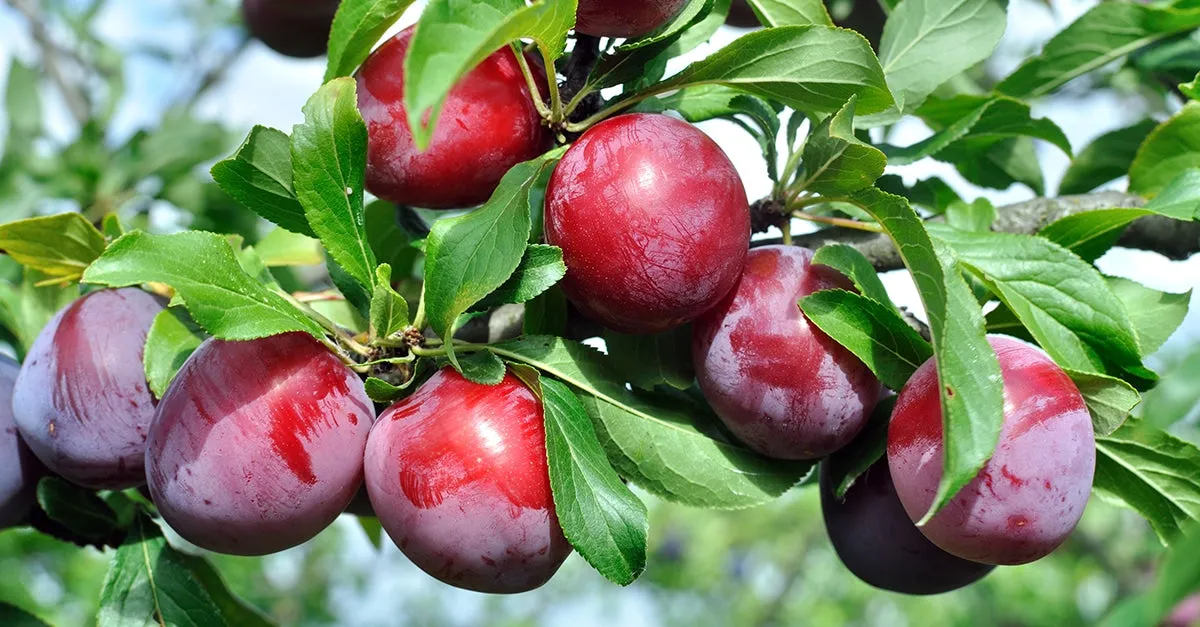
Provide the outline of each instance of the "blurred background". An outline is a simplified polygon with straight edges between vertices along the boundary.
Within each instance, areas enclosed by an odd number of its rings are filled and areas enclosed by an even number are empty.
[[[642,495],[651,509],[650,559],[645,576],[628,588],[617,588],[573,555],[547,587],[521,596],[495,597],[452,589],[424,575],[377,532],[348,515],[308,545],[265,558],[214,557],[232,589],[285,625],[710,625],[1070,625],[1094,623],[1119,600],[1149,585],[1163,549],[1141,517],[1094,498],[1073,538],[1051,557],[1026,567],[1002,568],[965,590],[930,598],[908,597],[874,590],[843,569],[825,536],[816,489],[798,488],[769,506],[734,512],[691,510]],[[231,152],[254,123],[288,130],[302,119],[299,108],[320,83],[325,61],[286,59],[247,37],[233,0],[3,0],[0,4],[0,85],[7,85],[0,113],[0,222],[70,209],[97,219],[115,210],[129,226],[160,231],[193,228],[242,234],[251,243],[266,235],[267,227],[216,188],[206,172],[211,164]],[[1164,41],[1132,62],[1152,64],[1152,72],[1122,64],[1087,75],[1034,105],[1035,114],[1053,118],[1078,150],[1097,135],[1151,117],[1163,119],[1180,104],[1163,85],[1189,79],[1200,69],[1200,40],[1188,35]],[[19,529],[0,533],[0,600],[31,610],[55,626],[93,625],[108,556]],[[1200,395],[1200,314],[1195,311],[1150,363],[1165,375],[1161,386],[1147,395],[1141,414],[1183,438],[1200,443],[1197,406]],[[993,83],[1094,3],[1080,0],[1011,0],[1008,29],[997,53],[971,76],[983,86]],[[1097,263],[1105,273],[1136,279],[1156,289],[1181,293],[1200,285],[1200,257],[1173,263],[1152,253],[1114,250]],[[769,183],[757,143],[731,123],[716,121],[701,125],[726,149],[742,174],[752,199],[767,195]],[[966,183],[950,165],[929,161],[889,170],[911,182],[934,175],[944,178],[966,200],[986,196],[998,205],[1034,197],[1033,189],[1019,183],[1005,190],[984,190]],[[1069,160],[1053,146],[1037,145],[1047,190],[1053,192]],[[910,279],[901,273],[884,277],[896,303],[920,310]],[[906,146],[930,133],[919,121],[908,120],[887,131],[890,143]],[[712,42],[671,65],[674,70],[746,32],[724,26]],[[417,3],[394,31],[414,21],[424,3]],[[13,276],[7,258],[0,258],[0,276]],[[834,15],[855,12],[853,3],[835,8]]]

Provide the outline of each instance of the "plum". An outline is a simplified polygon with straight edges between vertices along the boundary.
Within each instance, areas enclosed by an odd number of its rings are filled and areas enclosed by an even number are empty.
[[[446,97],[429,147],[418,151],[413,141],[404,104],[404,63],[414,31],[410,26],[375,50],[357,72],[358,106],[368,128],[368,151],[366,187],[371,193],[392,203],[435,209],[463,208],[481,204],[489,198],[506,172],[516,164],[538,156],[551,145],[552,135],[542,120],[515,55],[507,47],[492,54],[458,81]],[[548,91],[542,62],[527,53],[526,59],[542,93]]]
[[[977,476],[921,528],[922,533],[941,549],[964,559],[999,565],[1025,564],[1049,554],[1067,538],[1082,516],[1092,485],[1096,456],[1093,426],[1084,400],[1070,377],[1040,349],[1014,338],[996,335],[987,337],[998,358],[1003,378],[1004,420],[995,453]],[[943,428],[937,372],[932,358],[917,370],[899,394],[889,429],[887,451],[891,474],[899,497],[911,520],[920,520],[933,502],[942,475]]]
[[[156,315],[165,308],[163,299],[136,288],[96,291],[81,297],[56,314],[38,335],[28,353],[14,387],[12,405],[15,422],[29,448],[52,471],[77,484],[96,489],[124,489],[144,483],[144,455],[147,430],[156,408],[146,381],[142,358],[147,334]]]
[[[339,4],[339,0],[242,0],[242,14],[250,33],[274,51],[287,56],[301,58],[316,57],[325,54],[332,23]]]
[[[760,21],[749,5],[745,0],[733,0],[726,20],[726,24],[740,28],[754,28],[760,26]]]
[[[549,481],[542,405],[532,392],[509,372],[496,387],[472,383],[447,366],[438,372],[411,396],[396,403],[382,413],[369,438],[365,460],[366,483],[370,499],[384,529],[400,549],[421,569],[443,582],[466,589],[492,593],[517,593],[537,588],[550,579],[571,551],[557,520]]]
[[[362,482],[362,456],[375,411],[361,380],[334,355],[306,333],[290,333],[241,342],[208,339],[189,357],[161,400],[150,429],[146,469],[152,498],[166,522],[188,541],[208,550],[237,555],[264,555],[304,543],[326,527],[348,506]]]
[[[0,354],[0,529],[16,525],[23,521],[35,502],[36,483],[44,473],[43,467],[22,439],[14,422],[12,410],[12,400],[14,384],[19,372],[20,366],[16,361]]]
[[[993,570],[994,566],[961,559],[942,550],[925,538],[905,512],[892,483],[886,459],[881,459],[865,471],[847,491],[843,499],[838,500],[828,470],[828,462],[822,465],[820,476],[820,494],[825,525],[832,544],[843,564],[862,581],[878,588],[906,594],[939,594],[960,588],[979,580]]]
[[[575,30],[579,33],[601,37],[624,38],[634,38],[643,36],[663,26],[678,14],[687,3],[687,0],[579,0]]]
[[[745,190],[737,171],[720,147],[700,130],[686,122],[660,114],[629,114],[610,118],[587,130],[563,156],[547,185],[545,211],[546,241],[561,248],[568,271],[561,285],[567,296],[585,316],[617,331],[643,334],[663,331],[692,320],[715,305],[733,287],[741,273],[750,238],[750,216]]]
[[[694,323],[692,344],[693,358],[701,391],[727,427],[751,448],[767,456],[784,459],[816,459],[827,455],[848,444],[863,427],[883,388],[871,371],[856,357],[808,321],[797,304],[800,299],[813,292],[833,288],[852,289],[851,282],[834,270],[811,263],[813,251],[792,246],[767,246],[750,250],[740,282],[728,296]]]

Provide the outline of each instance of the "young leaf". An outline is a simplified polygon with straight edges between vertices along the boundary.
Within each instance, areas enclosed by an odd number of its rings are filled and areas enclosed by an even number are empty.
[[[1101,135],[1077,154],[1065,172],[1058,191],[1058,195],[1083,194],[1128,173],[1138,148],[1153,129],[1157,126],[1157,122],[1148,119],[1131,126],[1115,130]]]
[[[120,287],[150,282],[164,283],[174,288],[194,320],[213,336],[229,340],[248,340],[291,331],[305,331],[318,338],[325,338],[322,328],[283,297],[246,274],[239,265],[228,240],[217,234],[189,231],[167,235],[153,235],[134,230],[112,244],[106,252],[89,267],[82,278],[85,282]]]
[[[433,135],[445,97],[460,78],[497,50],[518,39],[533,39],[550,64],[564,52],[567,32],[573,27],[577,5],[576,0],[541,0],[527,6],[523,0],[432,0],[422,13],[408,51],[404,66],[405,83],[404,87],[405,105],[415,145],[421,150],[427,147]]]
[[[1097,438],[1097,459],[1094,488],[1098,494],[1118,500],[1145,517],[1163,542],[1169,543],[1179,534],[1181,527],[1191,520],[1200,518],[1200,449],[1138,419],[1131,419],[1111,435]]]
[[[852,96],[841,109],[818,124],[809,135],[803,150],[804,170],[795,189],[805,189],[827,196],[839,196],[849,194],[872,185],[883,173],[886,162],[884,154],[878,149],[857,139],[854,134],[853,121],[855,113],[856,98]]]
[[[635,386],[650,391],[662,383],[681,390],[686,389],[694,383],[695,375],[691,353],[691,325],[685,325],[665,332],[647,335],[628,335],[605,329],[604,336],[608,356],[614,371]]]
[[[105,251],[105,237],[82,214],[70,212],[48,216],[31,218],[0,224],[0,250],[22,265],[44,273],[52,278],[67,281],[77,280],[90,263]]]
[[[581,400],[588,411],[610,462],[621,474],[642,487],[669,500],[701,507],[736,509],[762,504],[788,490],[810,471],[813,464],[765,459],[713,430],[716,417],[705,414],[699,406],[681,403],[678,399],[635,394],[625,389],[608,369],[602,355],[585,346],[556,337],[528,336],[490,346],[498,355],[528,364],[571,385],[582,394]]]
[[[38,285],[45,277],[36,271],[25,270],[20,284],[15,286],[0,280],[0,325],[9,330],[17,341],[14,347],[19,357],[23,358],[37,336],[53,315],[79,296],[78,285]]]
[[[1181,294],[1161,292],[1127,279],[1115,277],[1105,277],[1109,287],[1116,296],[1124,305],[1137,335],[1139,350],[1143,356],[1149,356],[1158,350],[1181,324],[1187,315],[1192,294],[1191,290]]]
[[[275,228],[253,247],[265,267],[279,267],[317,265],[321,264],[325,259],[324,252],[318,240],[280,228]]]
[[[1188,170],[1200,167],[1200,102],[1190,101],[1174,115],[1154,129],[1145,139],[1139,148],[1129,170],[1129,191],[1147,197],[1154,197],[1181,174]]]
[[[341,0],[330,29],[326,70],[322,82],[328,82],[338,77],[350,76],[367,57],[372,48],[413,2],[412,0]]]
[[[1028,60],[996,87],[998,92],[1017,98],[1030,99],[1052,92],[1069,81],[1175,33],[1200,27],[1200,10],[1177,2],[1178,8],[1166,5],[1152,6],[1126,2],[1099,3],[1050,40],[1038,55]]]
[[[952,247],[955,255],[968,270],[987,285],[1017,316],[1037,341],[1060,366],[1086,372],[1108,374],[1112,363],[1115,370],[1136,385],[1154,380],[1156,376],[1142,365],[1136,334],[1125,309],[1096,269],[1061,247],[1040,237],[998,233],[966,233],[938,225],[929,225],[932,233]]]
[[[147,335],[143,359],[148,384],[155,397],[161,398],[185,361],[205,338],[203,331],[190,317],[183,308],[173,307],[160,312],[155,318]]]
[[[799,305],[810,321],[866,364],[883,384],[893,390],[900,390],[916,369],[933,355],[932,347],[890,307],[859,294],[844,290],[835,289],[816,292],[802,299]]]
[[[369,293],[374,290],[376,259],[368,241],[365,225],[363,201],[367,143],[366,125],[358,111],[354,79],[340,78],[323,85],[304,106],[305,123],[294,126],[292,138],[293,179],[297,195],[310,225],[332,258]]]
[[[269,127],[255,126],[233,156],[214,165],[210,172],[217,184],[228,194],[244,206],[266,219],[292,232],[316,238],[293,188],[293,173],[291,147],[291,139],[283,132]]]
[[[950,203],[946,209],[946,221],[951,227],[968,232],[986,232],[991,230],[991,225],[995,221],[996,211],[991,202],[985,198],[981,197],[970,203],[959,201]]]
[[[448,339],[458,317],[474,304],[504,284],[517,268],[523,257],[530,228],[529,191],[543,171],[556,161],[562,151],[553,151],[536,159],[514,166],[503,178],[488,202],[475,211],[459,217],[439,220],[434,224],[426,243],[426,266],[425,303],[427,319],[435,332]],[[457,366],[451,343],[447,343],[447,358]]]
[[[821,26],[810,25],[770,28],[747,34],[703,60],[696,62],[654,89],[660,92],[696,85],[709,84],[726,85],[771,100],[777,101],[807,113],[831,113],[839,110],[851,96],[857,96],[858,113],[871,113],[887,109],[893,102],[878,61],[866,40],[855,32]]]
[[[391,267],[387,264],[382,264],[376,270],[377,282],[371,304],[370,311],[370,321],[373,337],[380,338],[387,338],[406,327],[409,322],[408,302],[391,287]]]
[[[872,187],[855,194],[852,200],[871,214],[887,231],[914,279],[929,319],[939,381],[944,431],[944,450],[943,475],[937,494],[925,520],[935,514],[964,486],[972,480],[993,454],[1003,421],[1002,380],[998,360],[985,337],[983,316],[951,250],[929,238],[924,223],[903,198],[886,194]]]
[[[37,498],[38,504],[48,517],[75,533],[93,540],[102,540],[118,530],[118,519],[113,509],[92,490],[77,486],[55,477],[44,477],[37,484]]]
[[[1138,391],[1124,381],[1110,376],[1065,369],[1076,385],[1084,399],[1092,419],[1094,429],[1097,435],[1109,435],[1122,425],[1134,407],[1142,400]]]
[[[1200,72],[1198,72],[1192,81],[1180,84],[1179,87],[1181,93],[1188,98],[1194,100],[1200,98]]]
[[[879,50],[879,58],[889,86],[896,98],[896,109],[902,113],[915,110],[927,96],[943,83],[989,57],[997,46],[1005,30],[1006,16],[1004,4],[995,0],[905,0],[898,4],[885,23]]]
[[[506,370],[504,362],[492,352],[487,350],[482,350],[464,354],[459,357],[459,368],[465,378],[475,383],[486,385],[497,385],[503,380]]]
[[[623,483],[606,458],[591,421],[579,399],[566,385],[549,378],[542,378],[541,385],[546,427],[546,442],[550,479],[558,519],[565,535],[575,549],[603,576],[620,585],[629,585],[642,573],[646,563],[646,544],[649,525],[646,507]]]
[[[748,4],[763,25],[769,27],[813,24],[827,26],[835,26],[823,2],[819,0],[749,0]]]
[[[561,251],[558,247],[539,244],[532,244],[527,247],[519,265],[509,278],[502,285],[471,308],[472,311],[489,309],[505,304],[517,304],[526,302],[536,297],[557,283],[565,276],[566,270]]]
[[[827,458],[824,471],[828,473],[837,498],[842,499],[858,477],[886,455],[887,436],[896,397],[890,396],[881,400],[872,412],[865,427],[849,444]]]
[[[826,266],[835,269],[851,280],[859,292],[864,296],[889,307],[894,306],[883,284],[871,263],[864,255],[852,246],[844,244],[824,245],[816,251],[810,263]]]

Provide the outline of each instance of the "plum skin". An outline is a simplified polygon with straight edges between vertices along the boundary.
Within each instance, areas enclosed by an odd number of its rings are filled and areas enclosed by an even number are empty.
[[[862,429],[883,388],[869,369],[856,357],[807,320],[797,302],[810,293],[825,289],[853,289],[850,282],[834,270],[811,263],[813,251],[793,246],[767,246],[750,250],[740,282],[720,303],[693,324],[692,353],[700,389],[716,413],[737,437],[760,454],[781,459],[815,459],[828,455],[849,443]]]
[[[163,300],[137,288],[95,291],[76,300],[57,313],[38,335],[29,351],[14,386],[12,405],[15,421],[24,441],[47,468],[76,484],[98,489],[124,489],[144,483],[144,458],[146,434],[155,410],[153,398],[146,382],[142,357],[146,336],[156,315],[165,308]]]
[[[942,550],[925,538],[904,510],[891,479],[886,459],[880,459],[855,480],[842,499],[838,499],[828,471],[828,462],[821,465],[820,476],[820,494],[824,521],[831,543],[840,559],[853,574],[869,585],[894,592],[917,595],[939,594],[961,588],[977,581],[992,571],[994,566],[961,559]]]
[[[1081,518],[1091,490],[1095,463],[1095,442],[1091,418],[1084,401],[1070,377],[1038,348],[1014,338],[994,335],[987,337],[999,360],[1004,384],[1004,422],[994,455],[973,480],[921,529],[923,534],[943,550],[968,560],[1000,565],[1016,565],[1031,562],[1050,553],[1066,539]],[[887,452],[890,469],[898,494],[911,520],[920,520],[933,502],[942,474],[943,426],[936,369],[932,358],[918,369],[899,394],[889,429]]]
[[[22,439],[14,421],[11,402],[15,382],[21,365],[5,355],[0,355],[0,529],[17,525],[23,521],[35,502],[37,482],[44,473],[42,466]]]
[[[331,25],[339,5],[339,0],[243,0],[242,5],[243,18],[250,33],[274,51],[289,57],[306,58],[321,56],[326,52]]]
[[[612,329],[627,333],[656,333],[684,324],[712,307],[733,288],[741,273],[750,239],[749,209],[744,186],[732,163],[717,144],[697,128],[681,120],[658,114],[627,114],[607,119],[584,133],[559,161],[546,188],[545,229],[547,243],[561,247],[568,272],[561,284],[567,296],[583,314]]]
[[[515,55],[507,48],[495,52],[457,82],[446,98],[430,144],[423,152],[415,147],[404,104],[404,62],[415,29],[410,26],[375,50],[356,73],[358,106],[368,128],[368,156],[365,187],[374,195],[394,203],[433,209],[467,208],[487,201],[505,173],[514,165],[536,157],[551,145],[552,135],[543,123]],[[542,95],[548,91],[542,63],[530,55],[525,55]]]
[[[371,503],[389,537],[420,569],[445,583],[470,590],[492,593],[516,593],[535,589],[549,580],[572,550],[558,523],[549,482],[541,401],[510,372],[496,387],[472,383],[447,366],[438,372],[415,393],[384,411],[370,434],[365,457],[366,484]]]
[[[152,498],[166,522],[188,541],[207,550],[236,555],[262,555],[281,551],[309,540],[330,524],[349,504],[362,482],[362,455],[375,411],[359,378],[310,335],[295,332],[248,341],[206,340],[187,360],[161,400],[150,431],[147,454],[147,474]]]
[[[579,0],[575,30],[579,33],[601,37],[626,38],[641,37],[663,26],[678,14],[687,3],[687,0]]]

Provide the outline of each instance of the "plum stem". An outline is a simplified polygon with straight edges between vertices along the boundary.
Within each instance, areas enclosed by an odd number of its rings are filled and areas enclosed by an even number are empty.
[[[541,45],[537,46],[543,57],[543,62],[547,76],[547,80],[550,98],[550,122],[555,125],[562,123],[564,117],[563,104],[558,84],[554,61],[547,53]]]
[[[801,211],[794,211],[792,216],[802,220],[870,232],[875,233],[882,233],[883,229],[879,225],[862,222],[857,220],[833,217],[829,216],[821,216],[805,213]],[[790,232],[785,231],[785,237],[784,242],[787,243],[790,239]]]
[[[518,44],[514,41],[510,46],[525,79],[533,102],[539,114],[543,119],[548,121],[552,119],[552,114],[551,110],[542,99],[540,90],[537,85],[523,52]]]

